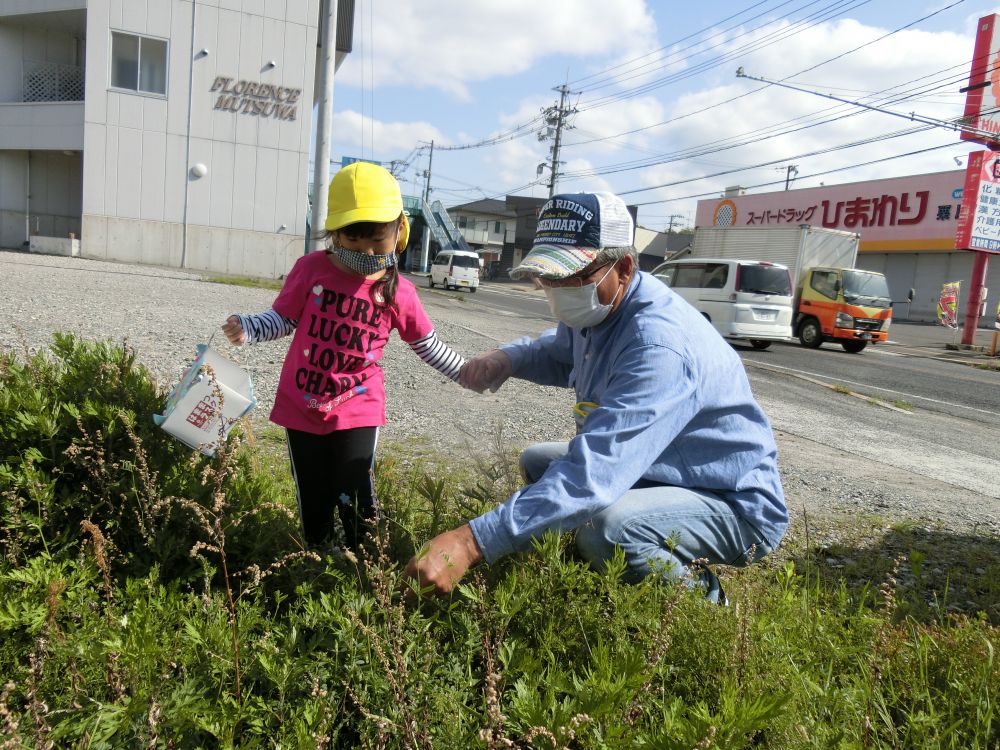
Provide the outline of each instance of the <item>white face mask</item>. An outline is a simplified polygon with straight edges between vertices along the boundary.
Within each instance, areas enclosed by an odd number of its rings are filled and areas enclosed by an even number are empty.
[[[578,286],[543,287],[552,313],[555,317],[566,325],[574,329],[591,327],[603,322],[610,313],[614,302],[606,305],[601,304],[598,297],[597,288],[614,266],[612,263],[610,268],[598,282]]]

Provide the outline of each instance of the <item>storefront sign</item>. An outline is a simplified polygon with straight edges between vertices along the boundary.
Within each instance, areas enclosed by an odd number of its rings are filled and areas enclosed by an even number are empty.
[[[964,122],[972,127],[1000,137],[1000,64],[1000,16],[993,14],[979,19],[977,33],[964,113]],[[960,137],[964,140],[971,140],[986,144],[990,142],[989,137],[962,132]]]
[[[962,202],[963,212],[957,226],[955,245],[956,249],[965,249],[1000,253],[1000,152],[980,151],[969,154]]]
[[[848,184],[765,193],[699,201],[696,216],[696,226],[768,226],[805,224],[860,233],[862,251],[953,250],[956,224],[963,210],[961,200],[965,175],[959,170],[945,172]]]
[[[210,88],[211,93],[219,92],[214,106],[214,110],[225,110],[235,113],[288,121],[296,120],[298,102],[302,89],[291,88],[244,80],[235,81],[230,77],[217,76]]]

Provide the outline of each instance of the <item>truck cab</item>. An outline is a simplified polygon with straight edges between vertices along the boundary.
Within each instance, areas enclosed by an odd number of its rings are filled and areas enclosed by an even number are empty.
[[[813,267],[805,270],[801,284],[796,290],[796,312],[794,329],[803,347],[817,348],[827,341],[840,343],[844,350],[853,353],[861,352],[868,344],[888,341],[888,330],[891,319],[891,301],[885,277],[880,273],[851,268]]]

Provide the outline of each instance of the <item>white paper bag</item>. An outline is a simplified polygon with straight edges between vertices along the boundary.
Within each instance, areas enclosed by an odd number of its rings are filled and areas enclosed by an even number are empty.
[[[214,455],[220,436],[224,439],[237,419],[253,410],[256,405],[250,374],[205,344],[198,344],[196,359],[184,373],[179,383],[170,390],[163,415],[153,415],[154,422],[187,445],[209,456]],[[210,366],[214,372],[215,387],[205,365]]]

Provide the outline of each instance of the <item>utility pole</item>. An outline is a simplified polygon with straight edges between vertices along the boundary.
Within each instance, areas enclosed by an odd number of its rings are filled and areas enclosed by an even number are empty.
[[[559,105],[545,109],[547,130],[539,134],[539,140],[544,140],[549,137],[549,133],[554,127],[554,144],[552,148],[552,158],[550,166],[549,197],[554,195],[559,173],[561,142],[562,129],[571,127],[567,122],[568,117],[577,112],[576,107],[566,107],[566,99],[570,92],[568,85],[564,84],[554,90],[561,92]]]
[[[668,235],[672,233],[672,228],[674,224],[676,219],[684,218],[684,215],[673,214],[668,217],[669,222],[668,227]]]
[[[313,175],[313,195],[310,228],[312,237],[308,238],[310,250],[322,249],[322,240],[318,239],[325,228],[328,206],[327,190],[329,179],[329,168],[331,145],[332,108],[336,54],[337,0],[321,0],[319,16],[319,47],[317,61],[317,72],[318,90],[316,94],[317,110],[316,140]]]
[[[786,165],[786,170],[785,185],[784,190],[787,191],[789,190],[791,179],[798,174],[797,165],[793,164]]]
[[[430,185],[433,155],[434,145],[434,141],[430,140],[430,148],[428,166],[423,175],[426,179],[423,197],[424,202],[428,202],[430,194]]]

